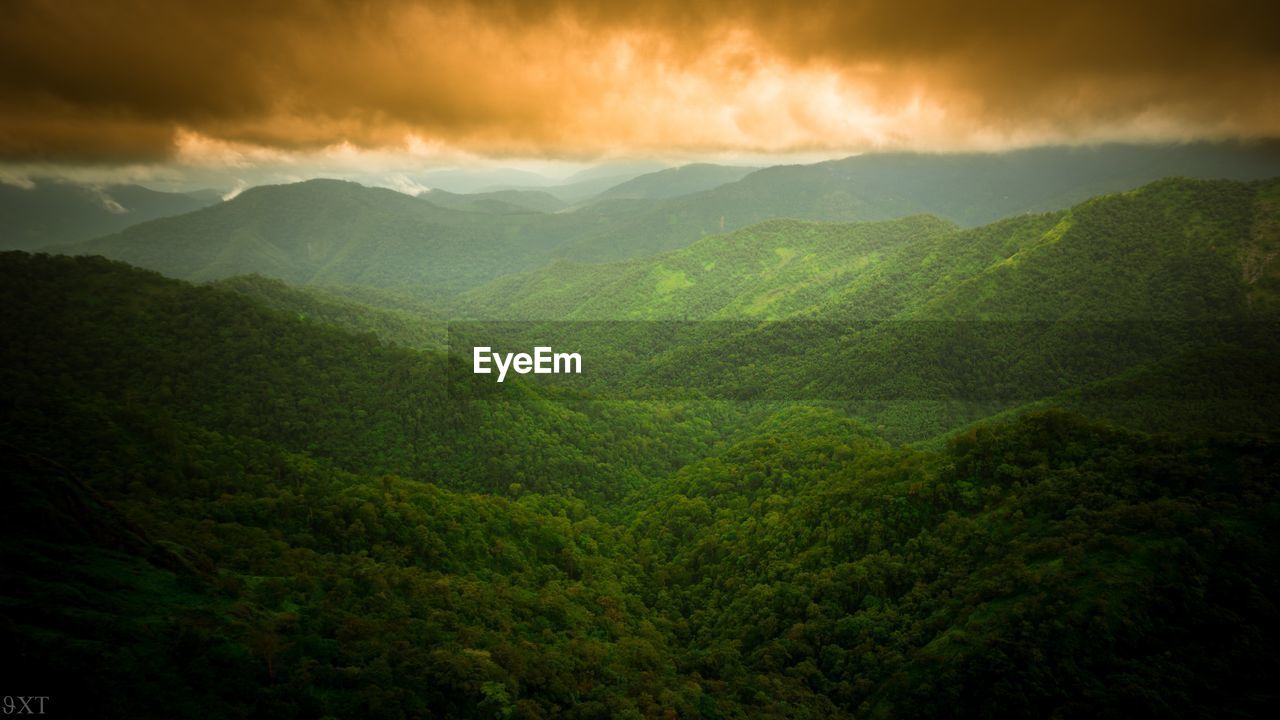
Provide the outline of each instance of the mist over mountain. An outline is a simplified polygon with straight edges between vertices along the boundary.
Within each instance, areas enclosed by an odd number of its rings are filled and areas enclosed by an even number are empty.
[[[36,249],[87,240],[156,218],[182,214],[219,202],[221,198],[217,191],[208,190],[185,193],[160,192],[137,185],[88,185],[39,178],[26,186],[0,183],[0,249]]]
[[[496,187],[517,185],[535,187],[555,184],[555,180],[534,172],[510,168],[457,168],[426,173],[414,178],[421,184],[430,188],[436,188],[454,193],[465,193],[484,192]]]
[[[564,184],[575,184],[590,181],[612,180],[621,177],[628,177],[633,178],[648,174],[660,172],[668,168],[668,164],[663,162],[643,160],[634,160],[630,161],[617,161],[601,163],[575,172],[564,179]]]

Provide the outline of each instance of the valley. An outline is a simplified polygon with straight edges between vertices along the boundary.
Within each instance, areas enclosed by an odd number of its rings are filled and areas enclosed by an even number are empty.
[[[214,206],[132,227],[56,254],[0,254],[0,452],[5,456],[3,639],[24,661],[12,678],[71,712],[121,716],[144,701],[177,717],[836,717],[1039,716],[1262,714],[1273,699],[1280,505],[1280,401],[1278,181],[1162,179],[1052,207],[1075,191],[1057,187],[988,224],[935,203],[802,211],[708,234],[691,224],[639,246],[593,225],[653,227],[652,213],[735,194],[777,172],[802,185],[786,167],[681,196],[612,200],[562,215],[462,193],[445,203],[331,180],[252,189]],[[581,373],[538,374],[534,348],[573,348]],[[473,365],[486,338],[492,371],[478,376]],[[84,677],[74,697],[49,678]]]

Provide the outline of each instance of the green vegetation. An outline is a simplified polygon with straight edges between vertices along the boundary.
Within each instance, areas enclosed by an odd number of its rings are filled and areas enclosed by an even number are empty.
[[[332,181],[250,190],[215,208],[142,225],[92,245],[209,284],[192,284],[103,258],[0,253],[0,608],[0,639],[14,660],[7,692],[50,696],[50,717],[373,718],[1256,717],[1275,705],[1280,664],[1280,361],[1277,309],[1280,183],[1174,180],[969,229],[931,215],[842,224],[774,219],[660,255],[595,266],[565,260],[564,223],[604,217],[626,199],[554,216],[491,197],[455,196],[457,207]],[[590,369],[579,382],[487,381],[445,348],[443,320],[461,317],[507,321],[451,327],[513,342],[580,343]],[[804,192],[801,168],[773,171]]]
[[[509,323],[510,345],[575,346],[594,360],[591,377],[569,381],[577,388],[615,396],[666,396],[685,388],[713,398],[832,401],[896,442],[920,442],[1019,405],[1087,407],[1090,416],[1122,419],[1130,426],[1152,430],[1194,429],[1251,430],[1267,427],[1279,375],[1274,363],[1280,266],[1266,247],[1275,242],[1277,181],[1253,183],[1166,180],[1126,194],[1100,197],[1063,212],[1023,217],[965,231],[928,216],[850,225],[771,221],[655,258],[600,265],[558,263],[539,271],[505,277],[465,295],[457,305],[479,318],[529,318],[530,324]],[[613,320],[716,320],[678,324],[607,322]],[[1123,394],[1102,391],[1111,378],[1128,388]],[[1150,381],[1138,384],[1118,379],[1138,373]],[[1086,386],[1092,401],[1080,404],[1077,390]],[[1205,390],[1189,398],[1183,385]]]
[[[928,215],[878,223],[839,225],[787,220],[768,221],[730,234],[707,238],[687,248],[657,257],[609,264],[557,263],[536,271],[504,277],[465,295],[457,304],[460,312],[480,318],[580,320],[735,319],[775,319],[812,316],[815,307],[848,291],[862,273],[889,263],[881,261],[885,253],[901,254],[914,244],[931,242],[941,244],[954,237],[955,227]],[[684,278],[684,282],[671,282],[672,277]],[[854,299],[853,312],[862,306]]]
[[[293,287],[281,281],[256,275],[234,277],[214,282],[213,287],[232,291],[251,298],[266,306],[294,315],[300,319],[341,328],[355,332],[372,332],[382,341],[416,349],[443,350],[447,344],[447,323],[428,305],[413,297],[375,289],[355,287]]]
[[[710,419],[639,403],[561,405],[524,388],[510,393],[470,382],[470,368],[450,370],[443,355],[419,353],[381,341],[373,331],[354,334],[267,308],[236,293],[189,285],[98,258],[51,258],[8,253],[3,264],[4,384],[13,401],[9,431],[16,438],[60,432],[68,418],[84,418],[95,433],[125,432],[114,418],[121,413],[139,423],[193,424],[225,436],[254,438],[285,450],[327,459],[348,470],[440,480],[452,489],[506,492],[514,482],[528,491],[620,496],[641,476],[668,471],[695,457],[713,434]],[[103,456],[84,473],[119,472],[144,458],[114,465]],[[26,446],[51,458],[62,455],[59,447]],[[126,437],[114,437],[112,444],[130,445]]]
[[[775,219],[655,257],[610,264],[557,263],[535,271],[504,277],[468,293],[457,303],[460,313],[477,317],[576,320],[631,319],[979,319],[1004,320],[1087,319],[1219,319],[1249,312],[1274,312],[1280,281],[1280,266],[1261,258],[1274,257],[1280,210],[1280,182],[1246,183],[1171,179],[1125,193],[1092,199],[1065,211],[1020,217],[965,231],[928,215],[872,223],[834,224]],[[660,280],[678,272],[688,279],[680,288],[663,287]]]

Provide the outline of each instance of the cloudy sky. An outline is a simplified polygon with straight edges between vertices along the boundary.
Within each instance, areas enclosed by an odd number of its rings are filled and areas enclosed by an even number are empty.
[[[0,28],[0,177],[11,179],[35,173],[140,179],[169,184],[360,174],[408,177],[424,168],[495,164],[562,174],[603,158],[748,161],[845,155],[874,149],[991,150],[1040,144],[1280,137],[1280,17],[1274,1],[1073,0],[1053,4],[1020,0],[808,0],[804,3],[678,0],[413,1],[296,0],[256,1],[5,0]]]

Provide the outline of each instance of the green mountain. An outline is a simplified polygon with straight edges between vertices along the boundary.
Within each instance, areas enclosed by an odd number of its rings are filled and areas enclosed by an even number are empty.
[[[424,306],[427,287],[467,288],[489,273],[536,263],[560,251],[555,231],[564,216],[487,214],[444,209],[394,192],[326,181],[259,189],[193,216],[157,221],[100,242],[183,276],[214,277],[265,264],[293,283],[324,285],[326,290],[302,292],[260,281],[240,284],[239,290],[289,313],[411,347],[442,348],[447,340],[442,324],[422,317],[557,321],[644,321],[632,326],[528,324],[506,330],[478,328],[485,344],[525,350],[539,344],[576,348],[592,359],[593,372],[565,379],[563,390],[612,397],[832,402],[896,442],[929,440],[989,416],[1178,358],[1216,342],[1256,354],[1260,332],[1235,325],[1274,322],[1276,315],[1276,182],[1167,180],[1125,193],[1097,198],[1061,212],[1029,215],[967,230],[926,215],[876,223],[826,224],[777,219],[654,258],[599,265],[555,263],[539,271],[505,275],[454,300],[440,291]],[[1266,421],[1231,399],[1230,425],[1211,422],[1216,399],[1206,399],[1185,427],[1248,430]],[[686,326],[670,337],[656,320],[717,320],[719,324]],[[208,233],[180,235],[166,224],[187,225],[203,214]],[[1265,389],[1274,380],[1259,368],[1249,381]],[[516,235],[533,218],[545,236]],[[408,213],[432,226],[397,225]],[[168,237],[183,237],[177,252],[160,243]],[[1137,426],[1155,430],[1157,410]],[[460,227],[477,235],[463,243]],[[422,264],[388,259],[417,256]]]
[[[534,271],[505,276],[466,293],[457,303],[459,315],[493,319],[551,319],[564,320],[781,318],[811,313],[823,298],[845,291],[858,275],[878,265],[882,256],[896,254],[912,244],[948,241],[958,233],[955,225],[927,215],[866,224],[829,224],[790,220],[767,221],[730,234],[706,238],[684,249],[649,258],[596,264],[560,261]]]
[[[622,494],[643,475],[637,467],[666,468],[704,446],[708,432],[697,427],[656,423],[653,409],[641,403],[567,409],[523,385],[509,395],[492,386],[470,383],[471,374],[449,366],[443,354],[415,352],[386,338],[387,313],[374,313],[356,329],[325,314],[354,313],[354,305],[313,297],[317,317],[300,317],[290,293],[277,288],[244,291],[267,281],[243,280],[219,286],[196,287],[98,258],[51,258],[13,253],[4,255],[3,377],[19,413],[33,414],[8,430],[21,435],[59,428],[59,418],[71,413],[112,417],[119,411],[145,424],[190,424],[232,437],[255,437],[291,452],[309,453],[367,473],[395,473],[418,480],[444,476],[452,489],[503,491],[514,481],[529,489]],[[541,467],[522,454],[535,446],[548,465]],[[113,419],[102,432],[124,431],[114,423],[133,420]],[[266,298],[286,313],[251,298]],[[496,438],[503,446],[484,450]]]
[[[160,192],[136,185],[116,185],[94,186],[49,180],[36,180],[29,188],[0,183],[0,249],[36,249],[83,241],[118,231],[135,224],[157,218],[183,214],[220,201],[218,195],[200,191],[190,194]]]
[[[895,441],[922,441],[984,417],[1149,368],[1165,380],[1137,402],[1140,414],[1115,415],[1147,429],[1170,426],[1240,430],[1265,428],[1269,415],[1254,413],[1239,394],[1220,392],[1235,382],[1270,398],[1280,378],[1260,357],[1274,352],[1280,267],[1275,263],[1280,182],[1166,180],[1134,191],[1093,199],[1064,212],[1025,216],[966,231],[928,216],[850,225],[771,221],[655,258],[597,265],[558,263],[537,272],[508,276],[463,296],[462,313],[503,323],[475,322],[471,328],[487,345],[576,347],[595,364],[590,378],[568,378],[578,389],[620,397],[700,395],[723,399],[833,401]],[[1156,368],[1210,347],[1234,361],[1198,367],[1197,381],[1210,391],[1179,411],[1168,407],[1177,394],[1176,381]],[[1112,417],[1095,403],[1089,413]]]
[[[206,280],[255,273],[296,284],[361,285],[409,293],[438,305],[501,275],[536,269],[557,259],[596,262],[651,256],[768,219],[787,218],[830,221],[877,220],[928,212],[965,226],[1027,212],[1066,207],[1098,192],[1127,189],[1174,172],[1192,176],[1258,177],[1280,175],[1280,157],[1271,146],[1196,145],[1175,147],[1111,146],[1089,149],[1043,149],[995,155],[868,155],[814,165],[768,168],[712,190],[663,199],[605,199],[573,212],[544,213],[555,206],[547,197],[511,192],[476,197],[439,194],[440,203],[331,180],[252,189],[225,203],[190,214],[147,223],[65,250],[108,256],[185,279]]]
[[[1064,211],[1021,217],[967,230],[927,215],[873,223],[830,224],[785,220],[768,221],[656,257],[609,264],[556,263],[540,270],[504,277],[467,293],[458,303],[462,312],[481,318],[583,320],[638,319],[747,319],[822,318],[857,319],[1186,319],[1231,317],[1245,312],[1274,313],[1280,289],[1280,234],[1280,182],[1164,180],[1130,192],[1099,197]]]
[[[384,342],[422,350],[444,350],[447,344],[447,324],[430,307],[407,296],[397,296],[390,292],[352,288],[334,288],[294,287],[280,281],[256,275],[231,277],[211,283],[215,287],[249,297],[264,305],[308,321],[345,329],[355,333],[370,332]]]

